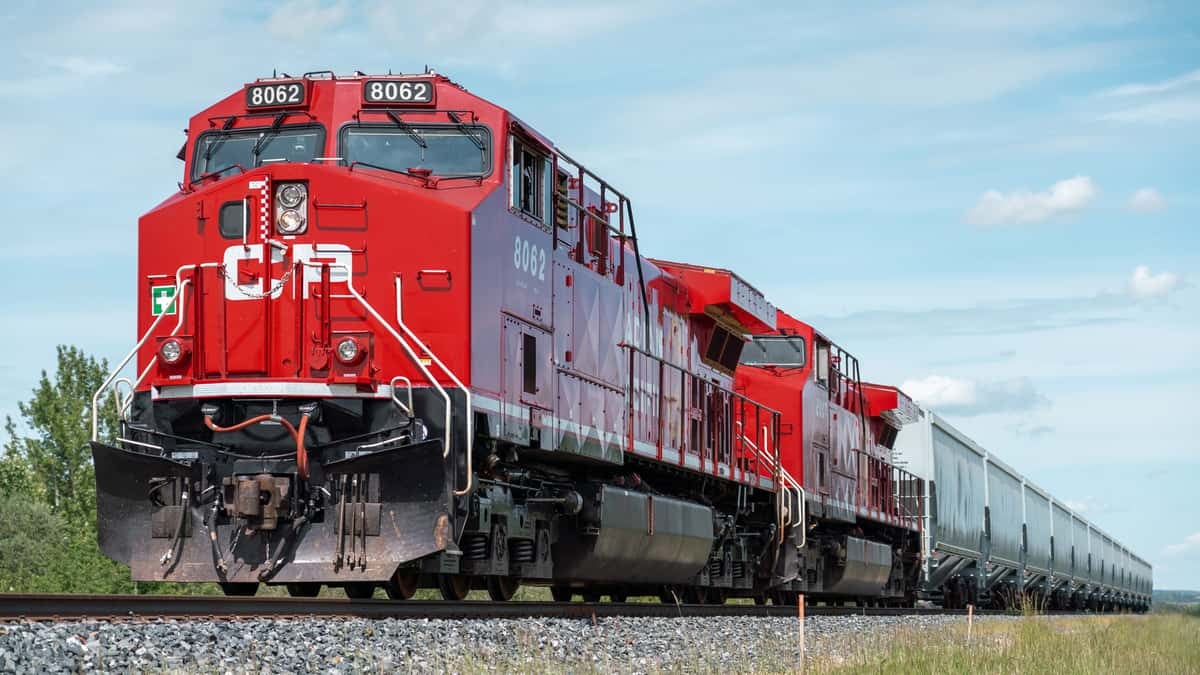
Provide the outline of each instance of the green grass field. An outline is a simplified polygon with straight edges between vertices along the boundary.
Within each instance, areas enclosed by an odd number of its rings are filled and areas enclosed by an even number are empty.
[[[1155,614],[1144,616],[1123,616],[1064,618],[1030,616],[1011,621],[985,621],[976,624],[969,639],[964,625],[926,633],[895,633],[880,658],[864,654],[848,662],[814,661],[807,670],[811,672],[867,673],[1051,673],[1055,675],[1107,673],[1200,673],[1200,618],[1182,614]]]

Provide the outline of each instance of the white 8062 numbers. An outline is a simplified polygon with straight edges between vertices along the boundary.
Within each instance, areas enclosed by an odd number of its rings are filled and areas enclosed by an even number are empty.
[[[430,98],[430,85],[426,82],[371,81],[368,86],[367,93],[367,100],[374,101],[428,102]]]
[[[514,245],[513,262],[516,269],[527,273],[539,280],[544,281],[547,250],[517,236]]]
[[[251,106],[263,106],[302,103],[303,99],[303,87],[298,83],[283,84],[252,87],[249,92],[249,101]]]

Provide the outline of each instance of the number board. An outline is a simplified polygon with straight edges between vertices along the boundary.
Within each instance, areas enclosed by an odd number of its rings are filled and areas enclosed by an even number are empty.
[[[434,80],[415,80],[373,79],[365,81],[363,91],[363,102],[367,104],[397,104],[410,105],[414,104],[429,105],[435,102]]]
[[[246,108],[270,108],[303,106],[306,102],[308,89],[305,83],[297,81],[265,83],[250,85],[246,87]]]

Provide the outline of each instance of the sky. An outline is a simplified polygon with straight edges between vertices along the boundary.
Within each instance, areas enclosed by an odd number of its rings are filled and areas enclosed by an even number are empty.
[[[1152,563],[1158,588],[1200,588],[1200,262],[1200,5],[1193,2],[929,2],[796,3],[644,0],[606,3],[457,1],[453,4],[319,0],[271,2],[133,0],[108,4],[13,1],[0,9],[0,229],[0,303],[8,330],[0,332],[0,415],[13,415],[63,342],[116,362],[134,342],[136,218],[175,191],[183,169],[176,158],[188,116],[272,71],[419,72],[430,66],[518,115],[633,199],[645,254],[737,270],[777,305],[813,324],[859,358],[864,379],[898,385]]]

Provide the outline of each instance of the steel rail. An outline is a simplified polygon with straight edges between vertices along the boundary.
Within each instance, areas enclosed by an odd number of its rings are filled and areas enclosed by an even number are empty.
[[[767,616],[796,617],[798,608],[792,605],[702,604],[550,602],[428,601],[357,600],[329,598],[119,595],[0,594],[0,621],[57,621],[79,619],[127,620],[328,617],[353,617],[375,619],[422,619],[543,618],[588,619],[608,617],[656,617]],[[968,611],[919,608],[833,606],[813,605],[805,608],[806,616],[847,616],[966,615]],[[976,610],[976,614],[1005,614],[1000,610]]]

